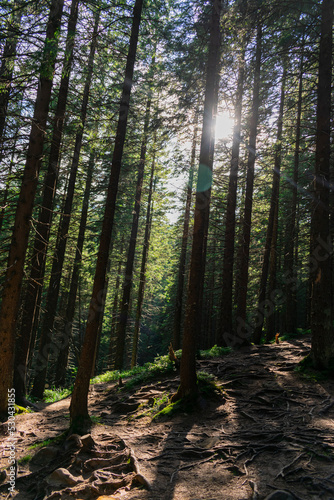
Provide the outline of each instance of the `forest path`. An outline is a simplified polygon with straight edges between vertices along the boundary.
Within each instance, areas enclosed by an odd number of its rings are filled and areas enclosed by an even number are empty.
[[[177,389],[178,379],[176,375],[134,389],[126,395],[119,392],[116,384],[101,384],[92,386],[89,396],[90,414],[100,418],[101,423],[93,426],[91,434],[102,462],[96,465],[92,476],[87,464],[92,468],[92,456],[81,451],[84,473],[80,477],[81,484],[75,485],[73,479],[79,474],[75,468],[73,453],[63,446],[61,455],[56,443],[49,446],[44,454],[28,448],[33,444],[57,436],[68,429],[69,398],[50,405],[40,404],[40,412],[18,415],[16,421],[19,436],[16,445],[17,458],[37,453],[33,459],[18,466],[18,477],[31,473],[31,480],[17,480],[17,499],[49,498],[56,499],[88,498],[137,500],[260,500],[276,489],[288,490],[301,500],[334,500],[334,379],[320,380],[305,377],[294,370],[298,362],[310,351],[310,339],[305,337],[277,344],[247,347],[218,359],[198,361],[198,368],[214,375],[225,394],[202,401],[202,408],[196,412],[179,414],[171,418],[152,422],[150,414],[152,402],[164,399]],[[67,488],[60,494],[51,494],[57,483],[47,482],[42,478],[61,466],[72,476],[65,481]],[[113,476],[113,483],[93,492],[87,490],[94,478],[102,485],[107,469]],[[8,439],[2,426],[2,452],[0,468],[7,467],[5,446]],[[150,484],[150,490],[133,488],[145,480]],[[127,478],[115,494],[117,476]],[[4,485],[0,490],[0,498],[7,498]],[[33,484],[36,480],[40,483],[38,497]],[[111,459],[111,451],[118,456]]]

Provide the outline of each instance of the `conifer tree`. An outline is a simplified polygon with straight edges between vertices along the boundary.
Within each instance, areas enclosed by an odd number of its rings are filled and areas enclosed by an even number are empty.
[[[117,332],[117,342],[115,358],[115,368],[119,370],[123,369],[123,362],[125,346],[126,328],[127,327],[130,299],[133,282],[133,270],[136,247],[139,219],[141,204],[142,189],[146,156],[151,111],[152,97],[152,92],[150,88],[145,112],[144,127],[138,171],[132,224],[131,228],[131,232],[124,277],[123,292],[120,309],[120,317]],[[155,56],[153,56],[150,73],[154,72]]]
[[[138,297],[136,311],[135,324],[133,338],[133,342],[131,364],[132,368],[136,366],[137,361],[138,349],[140,326],[145,287],[146,277],[146,271],[149,248],[151,231],[153,203],[152,199],[154,186],[155,160],[156,152],[154,151],[152,160],[150,180],[146,214],[146,221],[141,265],[139,281]]]
[[[88,407],[87,402],[90,377],[94,363],[94,358],[97,342],[102,303],[105,299],[105,283],[114,217],[117,192],[126,133],[132,83],[143,4],[143,0],[136,0],[133,10],[133,19],[124,79],[115,141],[107,196],[98,253],[93,287],[85,333],[84,342],[81,353],[78,370],[70,405],[70,415],[72,428],[79,426],[88,419]]]
[[[208,230],[212,177],[214,142],[213,128],[215,111],[217,107],[218,93],[218,83],[221,38],[220,21],[222,6],[221,0],[211,0],[210,36],[206,74],[206,82],[202,132],[197,183],[192,248],[189,276],[188,291],[184,325],[184,331],[182,349],[182,356],[180,372],[180,386],[172,400],[176,400],[185,397],[194,397],[197,392],[196,359],[196,342],[200,335],[202,298],[206,255],[206,239]]]
[[[29,352],[31,346],[33,347],[39,316],[42,287],[43,287],[45,266],[53,213],[53,205],[59,170],[61,144],[64,124],[71,69],[73,59],[74,39],[78,14],[79,0],[72,0],[71,9],[69,18],[64,60],[55,116],[47,171],[44,180],[43,198],[37,224],[32,255],[30,259],[30,274],[23,302],[23,315],[19,332],[16,341],[14,375],[14,384],[17,400],[21,405],[25,405],[26,385],[26,371]]]
[[[270,262],[271,257],[274,262],[276,253],[277,231],[278,217],[279,195],[281,160],[282,140],[283,118],[285,91],[286,74],[287,70],[285,61],[284,65],[281,86],[281,92],[277,131],[277,138],[275,150],[274,167],[271,200],[265,246],[258,301],[257,318],[257,324],[253,336],[254,343],[260,343],[265,315],[271,315],[274,311],[274,302],[272,297],[266,300],[266,295],[268,275]]]
[[[193,182],[196,154],[198,127],[198,112],[196,109],[195,113],[194,128],[189,173],[187,188],[187,192],[184,216],[181,249],[179,264],[177,284],[176,300],[175,307],[173,327],[173,347],[176,351],[181,348],[181,335],[182,313],[183,305],[184,285],[186,269],[186,263],[188,239],[189,235],[190,214],[193,188]]]
[[[52,0],[50,10],[43,55],[40,70],[39,84],[35,104],[34,115],[29,140],[27,155],[16,213],[8,261],[0,313],[0,414],[7,410],[7,390],[13,386],[13,375],[15,332],[24,270],[24,266],[30,229],[30,225],[42,156],[46,125],[51,95],[53,76],[56,61],[59,33],[64,1],[60,0]]]
[[[329,224],[330,200],[329,194],[330,188],[330,140],[332,65],[332,50],[333,42],[332,37],[334,0],[323,0],[321,8],[321,31],[319,61],[317,97],[317,119],[316,142],[315,173],[313,184],[314,190],[314,197],[311,224],[311,247],[310,264],[312,280],[311,311],[311,321],[312,343],[311,357],[315,367],[321,369],[333,369],[334,361],[333,305],[331,257],[332,249]]]
[[[80,122],[75,139],[74,151],[72,160],[65,201],[58,229],[56,248],[53,257],[51,274],[46,301],[45,312],[43,319],[37,359],[38,359],[33,385],[32,395],[37,398],[42,398],[46,381],[47,368],[49,353],[52,343],[52,337],[54,320],[56,313],[59,294],[62,271],[65,258],[65,253],[68,236],[72,208],[77,174],[84,131],[85,127],[89,97],[90,88],[93,75],[93,67],[98,38],[98,28],[100,16],[100,11],[96,10],[94,17],[94,26],[87,68],[87,74],[83,94],[80,115]]]
[[[256,155],[257,132],[258,124],[260,100],[260,89],[261,79],[260,79],[262,47],[262,21],[258,19],[256,43],[252,105],[249,127],[248,158],[247,163],[247,173],[243,220],[242,231],[239,268],[236,285],[237,293],[237,320],[236,329],[238,337],[245,338],[246,311],[249,271],[249,254],[253,199],[254,179],[254,170]]]

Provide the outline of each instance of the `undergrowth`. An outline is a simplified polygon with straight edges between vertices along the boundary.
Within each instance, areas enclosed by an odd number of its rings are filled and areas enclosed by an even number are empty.
[[[175,370],[174,363],[171,362],[168,355],[163,355],[155,358],[153,362],[148,362],[141,366],[137,366],[131,369],[123,371],[116,370],[112,371],[108,371],[102,374],[98,375],[91,379],[90,383],[93,384],[116,382],[122,379],[127,379],[124,385],[124,390],[129,390],[136,386],[166,375],[173,373]],[[52,403],[68,397],[72,393],[73,387],[69,388],[58,388],[46,389],[44,392],[44,401],[47,403]],[[198,357],[202,359],[209,359],[226,355],[233,350],[229,347],[219,347],[216,345],[207,350],[199,350]],[[179,360],[181,357],[183,351],[179,350],[174,353]]]
[[[328,369],[315,369],[312,358],[310,354],[309,354],[299,362],[294,371],[298,373],[303,377],[307,379],[312,381],[319,382],[326,380],[333,377],[334,373],[334,366],[331,365]]]
[[[312,330],[308,329],[297,328],[296,331],[291,333],[287,332],[279,336],[279,340],[282,341],[284,341],[297,338],[304,335],[308,335],[312,332],[310,331]],[[271,342],[271,343],[275,343],[275,339],[274,338]]]
[[[63,432],[63,433],[53,438],[50,438],[46,440],[35,443],[32,445],[28,447],[28,449],[32,449],[45,447],[50,445],[62,442],[66,437],[67,433],[65,432]]]
[[[47,389],[44,391],[44,395],[43,400],[47,403],[51,403],[59,401],[69,396],[72,392],[72,387],[70,388],[59,388]]]
[[[230,347],[220,347],[216,345],[213,346],[213,347],[207,350],[201,350],[199,351],[199,355],[201,359],[208,359],[222,356],[230,353],[233,349]]]
[[[32,409],[28,407],[28,408],[23,407],[16,404],[15,405],[15,415],[21,414],[24,413],[32,413],[33,411]]]

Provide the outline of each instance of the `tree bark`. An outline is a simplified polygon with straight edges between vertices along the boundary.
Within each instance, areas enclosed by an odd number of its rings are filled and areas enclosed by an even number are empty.
[[[275,312],[275,302],[274,297],[266,298],[266,293],[271,251],[276,252],[276,242],[273,238],[275,233],[277,241],[277,231],[274,231],[275,222],[278,216],[279,194],[281,159],[282,141],[283,119],[285,91],[286,71],[286,65],[284,63],[281,87],[280,106],[278,119],[277,134],[275,149],[274,169],[270,209],[268,223],[261,276],[256,321],[256,325],[254,330],[253,339],[256,344],[259,344],[261,340],[264,319]]]
[[[245,64],[246,36],[244,36],[239,62],[239,69],[236,96],[235,115],[235,121],[233,133],[232,154],[226,212],[225,233],[225,243],[223,261],[222,284],[221,311],[219,344],[224,346],[224,333],[232,334],[233,328],[233,278],[234,256],[235,224],[235,217],[237,197],[237,189],[239,162],[239,156],[241,136],[242,103],[244,82]]]
[[[238,343],[243,343],[249,334],[247,327],[245,332],[246,319],[247,299],[249,264],[249,254],[252,214],[254,175],[254,169],[256,157],[256,147],[258,120],[259,116],[260,97],[262,38],[262,26],[261,21],[258,21],[256,44],[252,106],[250,125],[248,151],[246,186],[244,212],[242,234],[241,251],[240,253],[241,257],[236,286],[238,291],[237,314],[237,324],[236,329],[237,337],[231,339],[225,336],[224,342],[228,345],[232,342]]]
[[[140,276],[136,314],[135,324],[133,338],[132,356],[131,363],[131,368],[135,367],[137,362],[138,348],[140,327],[142,308],[144,296],[146,277],[146,267],[149,249],[152,219],[152,214],[151,216],[153,205],[152,201],[155,166],[155,152],[154,150],[151,171],[148,199],[147,204],[146,221],[141,265]]]
[[[297,203],[297,197],[298,193],[297,189],[299,176],[300,150],[301,128],[303,88],[304,56],[304,37],[303,37],[301,58],[300,63],[298,91],[296,126],[293,177],[291,185],[292,198],[291,202],[290,215],[287,223],[285,239],[286,239],[285,254],[285,277],[287,281],[285,289],[286,297],[286,307],[285,328],[288,333],[295,333],[297,324],[297,299],[296,295],[297,281],[297,267],[294,256],[297,245],[297,225],[296,221]]]
[[[133,278],[133,270],[136,247],[140,210],[141,204],[142,188],[144,173],[150,118],[151,103],[152,101],[151,95],[149,95],[146,107],[143,136],[137,178],[135,201],[133,212],[133,216],[130,239],[125,270],[122,299],[121,302],[119,322],[117,332],[117,341],[115,359],[115,370],[122,370],[123,366],[126,336],[126,331],[128,320],[129,308]],[[154,64],[154,57],[152,64]]]
[[[188,181],[187,188],[187,194],[185,208],[183,228],[181,250],[179,264],[177,288],[174,316],[173,329],[173,347],[176,351],[181,348],[181,333],[182,315],[183,303],[184,285],[186,269],[187,248],[188,244],[189,229],[191,206],[193,187],[193,180],[196,155],[198,128],[198,111],[195,112],[194,130]]]
[[[334,344],[332,302],[332,277],[331,262],[332,246],[330,236],[329,206],[330,176],[330,142],[332,63],[332,32],[334,0],[322,0],[322,11],[317,100],[317,121],[316,144],[315,175],[313,183],[314,189],[314,199],[311,223],[311,245],[310,268],[313,264],[312,277],[311,318],[312,344],[311,357],[315,367],[321,369],[331,368],[333,371],[334,363]]]
[[[27,363],[30,347],[33,346],[37,328],[40,308],[41,295],[44,279],[45,264],[53,213],[53,204],[59,169],[60,152],[67,100],[70,74],[73,60],[74,38],[78,14],[79,0],[72,0],[70,16],[69,17],[64,60],[53,129],[48,167],[44,180],[43,198],[39,215],[31,260],[30,274],[23,303],[23,315],[20,329],[16,341],[15,363],[14,370],[14,385],[17,399],[23,404],[26,396],[26,379]]]
[[[65,385],[66,370],[68,359],[70,340],[72,333],[76,302],[80,271],[87,219],[93,172],[96,154],[95,150],[91,151],[88,165],[86,182],[79,228],[79,232],[77,240],[75,258],[73,267],[70,287],[66,311],[63,331],[62,340],[56,366],[55,381],[55,386],[60,387]]]
[[[278,214],[279,209],[278,200],[275,208],[274,219],[270,252],[269,265],[268,292],[268,297],[272,298],[276,297],[275,293],[277,281],[278,251],[278,225],[279,221]],[[274,339],[277,332],[276,323],[276,317],[277,317],[275,304],[277,304],[275,300],[270,299],[273,303],[273,312],[267,317],[266,324],[266,335],[265,337],[267,343]]]
[[[45,132],[51,94],[53,75],[57,52],[58,38],[63,8],[63,0],[53,0],[51,4],[39,82],[29,142],[25,167],[16,212],[3,293],[0,314],[0,414],[7,410],[7,390],[12,387],[13,379],[14,350],[16,321],[18,313],[23,276],[25,259],[28,243],[30,225],[43,150]]]
[[[99,248],[93,287],[85,333],[84,342],[81,353],[77,376],[75,382],[70,407],[71,426],[80,426],[80,422],[88,420],[88,410],[87,403],[90,375],[94,361],[93,356],[96,345],[101,309],[101,301],[104,295],[106,274],[115,210],[116,199],[126,132],[131,90],[139,33],[143,0],[136,0],[133,12],[133,19],[122,93],[111,170]]]
[[[112,322],[111,327],[109,347],[108,360],[108,366],[109,370],[114,370],[114,363],[116,344],[117,338],[118,316],[118,312],[119,292],[121,277],[122,264],[122,260],[120,259],[118,266],[115,285],[115,290],[112,311]],[[120,254],[122,255],[123,251],[123,237],[122,241]]]
[[[94,59],[97,45],[100,10],[95,13],[94,27],[88,62],[87,75],[83,95],[80,116],[80,124],[76,137],[72,162],[65,203],[59,225],[56,247],[53,258],[50,282],[46,299],[45,313],[43,319],[37,359],[38,363],[35,369],[35,376],[31,393],[34,397],[42,399],[46,380],[49,352],[51,348],[59,351],[59,347],[52,338],[54,320],[57,308],[63,264],[64,264],[65,254],[67,241],[69,234],[69,228],[77,174],[84,131],[87,113],[90,88],[93,72]]]
[[[182,356],[180,372],[180,386],[173,398],[175,400],[186,397],[194,398],[197,393],[196,358],[196,342],[200,335],[200,328],[202,317],[202,300],[206,254],[206,240],[208,229],[211,191],[213,163],[214,141],[213,127],[214,123],[214,114],[218,99],[218,85],[217,85],[219,70],[221,36],[220,29],[220,19],[222,7],[222,0],[212,0],[211,7],[210,37],[207,68],[203,123],[200,152],[198,176],[195,209],[192,251],[190,265],[188,292],[184,325],[184,332],[182,350]]]

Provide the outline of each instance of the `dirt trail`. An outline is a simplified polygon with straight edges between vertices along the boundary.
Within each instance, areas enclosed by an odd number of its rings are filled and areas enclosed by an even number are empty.
[[[203,400],[201,409],[194,413],[178,415],[166,421],[152,422],[149,412],[151,402],[177,390],[178,375],[133,390],[127,397],[113,384],[92,385],[89,397],[90,413],[100,419],[100,423],[93,426],[91,436],[95,443],[95,454],[110,462],[92,462],[92,455],[80,445],[66,451],[57,444],[48,447],[49,458],[42,457],[45,475],[38,457],[18,466],[18,478],[31,475],[17,481],[17,500],[50,498],[66,500],[73,498],[179,500],[260,500],[276,489],[288,490],[301,500],[334,500],[334,380],[317,381],[303,377],[294,371],[297,363],[309,352],[310,338],[300,338],[275,345],[251,346],[218,359],[198,361],[198,369],[212,373],[225,392],[215,399]],[[58,436],[69,427],[68,415],[69,399],[48,405],[41,404],[38,412],[16,416],[18,435],[16,449],[17,459],[37,452],[29,448],[32,444]],[[5,424],[1,428],[2,450],[0,468],[7,468]],[[60,485],[62,480],[57,476],[52,484],[52,472],[61,468],[67,471],[65,482],[67,489]],[[97,485],[97,491],[85,492],[85,488],[92,484]],[[0,498],[7,498],[6,489],[4,485],[0,489]],[[62,494],[55,495],[57,480]],[[126,478],[124,484],[115,484],[121,478]]]

